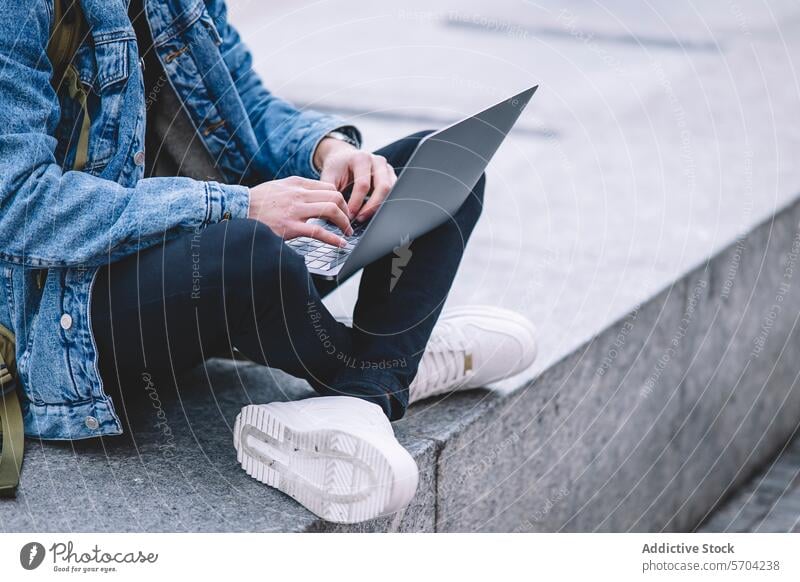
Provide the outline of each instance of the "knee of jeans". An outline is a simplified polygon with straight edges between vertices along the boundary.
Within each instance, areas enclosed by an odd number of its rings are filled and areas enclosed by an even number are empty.
[[[396,167],[402,167],[408,160],[411,156],[421,140],[428,135],[434,133],[434,130],[424,130],[409,135],[401,139],[399,143],[402,147],[395,154],[394,152],[392,161]]]
[[[423,138],[437,131],[432,129],[428,129],[426,130],[422,130],[409,135],[407,139],[413,139],[419,142]]]
[[[455,215],[456,220],[459,224],[473,226],[476,224],[481,215],[483,210],[484,196],[486,178],[485,174],[482,174],[474,187]]]

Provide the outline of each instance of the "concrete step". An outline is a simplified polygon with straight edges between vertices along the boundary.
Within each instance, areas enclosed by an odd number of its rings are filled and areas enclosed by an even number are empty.
[[[287,497],[252,480],[237,466],[230,433],[241,405],[311,396],[310,387],[281,373],[245,363],[214,359],[173,385],[147,386],[116,405],[132,426],[125,436],[73,443],[28,443],[19,498],[0,501],[0,531],[517,531],[681,531],[693,529],[786,443],[800,420],[796,323],[800,309],[797,257],[800,165],[792,163],[800,144],[798,87],[785,72],[797,69],[800,37],[789,30],[798,16],[795,2],[779,2],[780,23],[761,2],[749,1],[696,17],[694,4],[678,3],[669,13],[671,48],[650,41],[664,25],[658,14],[644,20],[640,8],[616,6],[612,19],[598,22],[581,1],[545,3],[521,12],[515,3],[450,2],[434,12],[418,1],[401,10],[351,3],[230,2],[232,12],[257,50],[256,66],[274,92],[343,113],[361,125],[370,148],[473,111],[533,78],[544,82],[521,134],[512,135],[492,162],[486,206],[451,295],[451,304],[492,303],[521,310],[535,322],[541,335],[539,360],[529,373],[488,390],[475,390],[415,406],[395,428],[422,470],[418,494],[407,511],[349,529],[324,523]],[[351,309],[356,279],[327,302],[337,312]],[[479,19],[486,14],[529,34],[499,35]],[[563,6],[579,15],[576,21],[558,17]],[[270,15],[269,27],[254,19],[255,12]],[[538,34],[556,27],[559,37]]]
[[[738,487],[795,432],[800,416],[800,364],[796,357],[800,288],[794,278],[800,246],[800,201],[795,201],[772,219],[657,294],[539,375],[534,381],[511,392],[476,390],[415,406],[395,430],[416,459],[422,473],[417,497],[405,512],[351,528],[324,523],[289,498],[252,480],[238,467],[232,447],[231,422],[243,403],[294,399],[312,395],[307,385],[273,370],[242,362],[212,360],[178,383],[178,387],[145,385],[120,407],[131,426],[126,436],[70,443],[28,442],[20,496],[14,501],[0,500],[0,528],[4,531],[476,531],[628,531],[692,530],[726,493]],[[773,318],[777,304],[783,316]]]
[[[799,244],[800,205],[797,201],[727,249],[691,271],[542,373],[534,382],[504,397],[486,394],[453,398],[409,418],[410,431],[439,442],[437,529],[445,531],[685,531],[693,529],[724,494],[737,488],[796,431],[800,417],[800,364],[797,359],[800,288],[796,279]]]

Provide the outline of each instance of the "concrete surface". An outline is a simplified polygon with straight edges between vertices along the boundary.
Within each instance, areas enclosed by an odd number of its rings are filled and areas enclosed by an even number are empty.
[[[714,511],[707,518],[697,530],[704,533],[729,532],[770,532],[775,533],[800,532],[800,439],[796,438],[785,446],[775,458],[758,474]]]
[[[250,480],[236,465],[229,429],[242,404],[310,395],[308,387],[272,370],[214,359],[175,387],[157,387],[159,408],[142,393],[126,404],[133,429],[124,437],[69,444],[29,443],[20,499],[0,502],[0,531],[226,531],[435,530],[454,531],[691,530],[785,443],[800,419],[796,324],[800,306],[796,266],[791,258],[800,222],[798,147],[800,8],[790,1],[676,2],[656,7],[641,3],[513,2],[361,3],[346,1],[260,3],[230,0],[230,13],[256,54],[256,67],[272,90],[302,104],[340,113],[361,127],[371,148],[413,131],[443,125],[535,82],[542,85],[521,124],[491,163],[486,208],[450,298],[451,304],[493,303],[523,311],[541,332],[540,356],[532,371],[487,390],[475,391],[416,406],[395,428],[423,471],[417,498],[406,512],[355,528],[330,527],[279,493]],[[328,300],[335,312],[347,313],[355,295],[355,281]]]

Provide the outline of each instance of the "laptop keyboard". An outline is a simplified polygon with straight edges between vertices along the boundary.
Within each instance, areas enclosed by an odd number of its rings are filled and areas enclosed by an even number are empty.
[[[311,219],[309,223],[316,224],[348,241],[346,247],[340,248],[309,237],[298,237],[287,242],[288,246],[305,258],[307,268],[328,271],[332,270],[344,262],[352,251],[358,239],[363,233],[366,227],[366,223],[352,223],[353,235],[346,237],[338,227],[326,221],[318,219]]]

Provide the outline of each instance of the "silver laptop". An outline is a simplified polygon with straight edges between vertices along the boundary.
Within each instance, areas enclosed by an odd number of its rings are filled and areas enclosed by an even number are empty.
[[[387,197],[370,220],[364,224],[353,225],[353,236],[345,237],[339,227],[322,220],[311,220],[345,239],[348,244],[344,249],[307,237],[299,237],[286,243],[294,250],[304,256],[309,272],[329,279],[338,278],[342,280],[373,261],[403,246],[450,219],[465,201],[486,167],[538,87],[534,86],[510,98],[427,136],[420,141]]]

